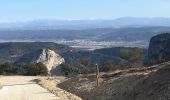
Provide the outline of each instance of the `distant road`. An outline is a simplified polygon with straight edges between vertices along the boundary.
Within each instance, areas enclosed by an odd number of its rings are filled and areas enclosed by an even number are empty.
[[[36,77],[26,76],[0,76],[0,85],[4,86],[0,90],[0,100],[60,100],[59,97],[57,97],[53,94],[49,92],[45,89],[40,86],[31,80],[36,79]]]

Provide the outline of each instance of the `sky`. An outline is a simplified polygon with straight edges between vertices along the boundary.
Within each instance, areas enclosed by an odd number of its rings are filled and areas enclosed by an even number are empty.
[[[0,22],[14,22],[21,21],[36,20],[40,19],[71,20],[84,20],[103,19],[114,19],[122,17],[166,17],[166,18],[170,17],[170,0],[0,0]]]

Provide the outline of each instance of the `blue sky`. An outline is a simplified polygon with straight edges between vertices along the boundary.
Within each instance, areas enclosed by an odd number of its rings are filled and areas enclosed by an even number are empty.
[[[60,19],[64,20],[71,19],[113,19],[121,17],[125,17],[129,16],[134,17],[170,17],[170,0],[0,0],[0,22],[6,22],[23,21],[41,19],[56,19],[60,20]]]

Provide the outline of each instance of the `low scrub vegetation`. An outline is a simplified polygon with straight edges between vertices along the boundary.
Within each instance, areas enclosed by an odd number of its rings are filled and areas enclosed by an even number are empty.
[[[14,72],[13,71],[10,63],[5,63],[1,65],[0,66],[0,74],[6,74]]]
[[[128,60],[130,62],[132,62],[143,61],[145,57],[144,58],[143,49],[139,48],[127,49],[125,48],[120,50],[120,54],[119,54],[121,58]]]
[[[0,70],[1,68],[0,73],[2,75],[8,75],[12,74],[23,75],[47,75],[48,71],[46,67],[46,66],[41,63],[28,63],[13,65],[9,63],[5,63],[1,65],[0,66]]]
[[[94,72],[94,68],[90,68],[82,65],[83,66],[76,67],[67,63],[63,63],[61,66],[61,69],[63,73],[67,76],[70,74],[88,74]]]
[[[129,62],[123,63],[112,63],[111,61],[107,61],[105,62],[98,67],[100,67],[100,71],[105,72],[113,71],[118,70],[122,70],[132,68],[136,68],[143,67],[143,65],[138,63],[137,64]]]

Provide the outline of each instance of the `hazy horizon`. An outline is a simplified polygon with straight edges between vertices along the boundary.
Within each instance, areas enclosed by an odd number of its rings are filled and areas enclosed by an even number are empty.
[[[22,20],[14,21],[0,22],[0,24],[4,24],[8,23],[6,24],[11,23],[24,23],[31,22],[46,21],[103,21],[112,20],[127,19],[152,19],[150,20],[155,19],[170,19],[170,17],[139,17],[127,16],[123,16],[125,17],[120,17],[114,18],[110,19],[112,18],[108,19],[101,19],[103,18],[99,19],[48,19],[46,18],[42,19],[44,18],[40,19],[42,18],[38,19],[34,19]]]
[[[0,15],[1,13],[0,19],[0,23],[17,22],[22,22],[36,20],[48,19],[49,20],[100,20],[98,19],[108,20],[120,18],[125,17],[131,17],[150,18],[161,17],[166,18],[170,18],[170,11],[167,9],[170,9],[170,1],[166,0],[130,0],[126,1],[122,0],[106,0],[108,1],[100,0],[69,0],[71,1],[65,0],[36,0],[26,0],[4,0],[6,1],[1,1],[0,6]]]

